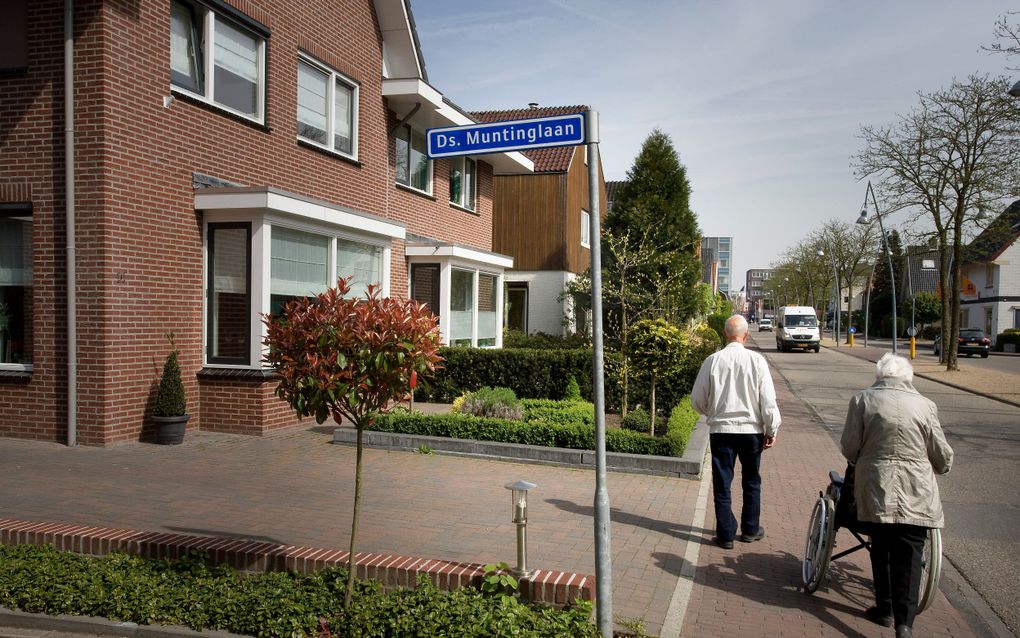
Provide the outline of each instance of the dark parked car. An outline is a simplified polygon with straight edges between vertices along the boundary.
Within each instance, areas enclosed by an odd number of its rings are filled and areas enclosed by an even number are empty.
[[[988,358],[991,345],[991,341],[985,334],[983,330],[974,328],[961,329],[958,340],[958,354],[970,356],[978,354],[983,358]],[[942,348],[942,336],[941,333],[935,336],[933,349],[935,356],[939,356]]]

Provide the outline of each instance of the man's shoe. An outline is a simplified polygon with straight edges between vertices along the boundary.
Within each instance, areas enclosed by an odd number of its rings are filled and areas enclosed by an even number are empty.
[[[912,638],[912,630],[910,626],[904,625],[898,625],[896,628],[896,638]]]
[[[868,608],[865,612],[865,615],[867,619],[874,623],[884,627],[893,627],[893,618],[890,612],[885,611],[876,606]]]
[[[763,527],[759,527],[757,533],[753,534],[742,534],[740,537],[741,542],[748,543],[761,540],[765,535],[765,531]]]
[[[724,540],[717,538],[713,538],[715,544],[721,548],[726,549],[731,549],[735,546],[733,540]]]

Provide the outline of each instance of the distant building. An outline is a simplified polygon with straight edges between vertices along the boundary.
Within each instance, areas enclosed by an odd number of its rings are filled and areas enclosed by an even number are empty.
[[[730,273],[731,265],[732,237],[703,237],[702,244],[703,281],[712,285],[714,291],[722,292],[729,297],[733,289],[733,284]]]
[[[771,308],[773,304],[765,304],[766,295],[764,287],[765,282],[773,276],[775,270],[758,268],[759,269],[750,269],[746,272],[744,289],[746,297],[747,311],[757,317],[764,316],[766,305]]]
[[[1008,328],[1020,328],[1020,232],[1020,200],[1013,203],[966,247],[962,269],[963,287],[961,291],[961,327],[981,328],[988,334],[993,336]]]

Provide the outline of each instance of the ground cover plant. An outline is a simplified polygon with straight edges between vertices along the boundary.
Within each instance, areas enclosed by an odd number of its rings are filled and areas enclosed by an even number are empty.
[[[223,630],[267,638],[301,638],[314,635],[405,638],[424,636],[518,636],[523,638],[560,636],[597,637],[598,630],[590,621],[591,603],[581,601],[563,610],[525,603],[497,588],[489,595],[470,587],[447,593],[437,589],[423,576],[414,590],[400,589],[386,593],[377,582],[357,580],[350,606],[343,607],[348,572],[344,567],[328,568],[307,576],[286,572],[243,574],[225,566],[207,567],[204,554],[197,551],[177,561],[153,560],[116,552],[101,558],[57,551],[50,546],[0,546],[0,605],[37,613],[98,616],[145,625],[156,623],[185,625],[197,630]]]

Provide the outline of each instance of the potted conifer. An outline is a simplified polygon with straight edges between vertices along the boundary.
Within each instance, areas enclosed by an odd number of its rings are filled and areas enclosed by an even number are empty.
[[[179,444],[183,442],[186,426],[190,416],[186,413],[186,400],[178,358],[179,352],[175,346],[174,333],[169,331],[166,335],[171,347],[171,351],[166,358],[155,400],[153,411],[153,420],[158,428],[157,442],[161,444]]]

